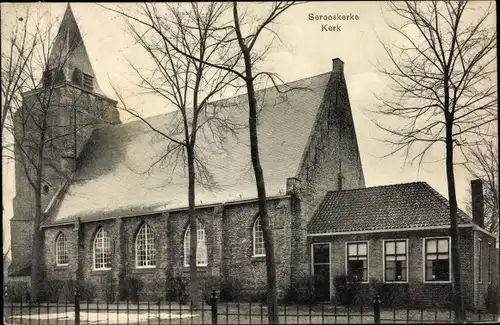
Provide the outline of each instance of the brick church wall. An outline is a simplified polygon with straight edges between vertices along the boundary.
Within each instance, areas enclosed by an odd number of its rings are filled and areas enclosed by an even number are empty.
[[[45,250],[45,259],[47,263],[47,279],[76,279],[78,258],[81,254],[81,281],[90,288],[95,288],[97,298],[101,300],[105,299],[104,284],[111,279],[118,290],[119,275],[123,274],[141,280],[144,286],[139,297],[143,299],[157,299],[164,296],[165,281],[167,272],[189,280],[189,267],[184,267],[184,236],[188,223],[188,211],[173,211],[175,212],[136,217],[128,217],[97,222],[88,222],[80,224],[83,245],[79,254],[77,251],[78,237],[73,225],[44,228],[46,233]],[[197,209],[197,218],[204,225],[207,243],[208,266],[198,268],[200,278],[212,277],[235,280],[242,284],[242,294],[246,296],[266,292],[266,276],[265,259],[261,257],[253,257],[253,226],[258,209],[257,202],[245,203]],[[280,296],[284,295],[290,284],[291,219],[290,198],[285,197],[268,201],[271,225],[274,237],[278,286]],[[156,255],[156,268],[135,268],[135,239],[137,232],[143,223],[147,223],[154,232]],[[113,255],[111,270],[93,271],[93,242],[95,234],[101,226],[107,231],[111,239]],[[55,240],[60,231],[69,237],[69,267],[55,267]]]

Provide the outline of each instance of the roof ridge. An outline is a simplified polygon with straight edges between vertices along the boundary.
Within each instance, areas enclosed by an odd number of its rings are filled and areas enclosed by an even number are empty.
[[[328,71],[323,73],[299,79],[294,80],[286,83],[280,84],[276,86],[271,86],[264,88],[255,90],[256,94],[263,92],[267,90],[285,86],[302,81],[322,76],[331,73],[331,71]],[[207,104],[212,104],[225,101],[233,100],[242,96],[247,95],[247,92],[244,92],[244,93],[224,98],[218,99],[214,101],[207,102]],[[160,114],[152,115],[145,118],[144,119],[146,120],[152,118],[161,116],[165,116],[167,115],[178,111],[178,109],[177,109],[172,110],[172,111]],[[122,125],[131,123],[139,121],[141,121],[141,119],[136,119],[129,122],[122,123]]]
[[[310,79],[332,73],[332,71],[329,71],[315,75],[310,76],[297,79],[281,84],[275,86],[274,84],[271,86],[255,90],[256,93],[262,92],[271,89],[275,89],[276,87],[280,87],[288,85],[309,79]],[[220,101],[228,100],[233,98],[237,98],[248,94],[246,92],[241,94],[230,96],[232,97],[222,98],[217,100],[209,103],[216,103]]]
[[[415,181],[411,182],[403,183],[389,184],[379,185],[366,187],[358,188],[347,189],[337,190],[330,190],[326,192],[328,193],[343,192],[350,191],[363,190],[372,189],[389,187],[393,187],[405,185],[416,184],[422,184],[420,183],[427,184],[428,187],[429,185],[424,181]]]

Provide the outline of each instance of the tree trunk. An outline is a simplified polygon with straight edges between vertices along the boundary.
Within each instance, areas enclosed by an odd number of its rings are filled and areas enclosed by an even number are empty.
[[[197,273],[196,257],[197,253],[197,226],[195,210],[195,180],[194,157],[194,148],[188,144],[186,147],[188,162],[188,195],[189,213],[190,235],[190,254],[189,263],[190,273],[189,290],[191,306],[198,309],[200,301],[200,296]]]
[[[264,244],[265,244],[266,262],[267,284],[268,292],[267,296],[268,316],[268,324],[279,324],[277,305],[276,265],[275,264],[274,247],[273,236],[272,232],[269,228],[269,221],[266,198],[265,184],[263,172],[260,162],[258,145],[257,122],[257,102],[255,96],[255,92],[252,79],[252,71],[247,67],[247,85],[249,105],[249,129],[250,135],[251,157],[253,169],[255,174],[258,197],[259,216],[262,223]]]
[[[36,175],[35,186],[33,189],[35,192],[35,215],[33,229],[33,240],[31,272],[31,299],[35,302],[39,302],[41,297],[41,291],[42,269],[41,265],[43,250],[42,230],[39,228],[42,220],[42,187],[43,165],[44,144],[43,146],[44,135],[43,130],[40,139],[41,139],[40,146],[38,149],[38,153]]]
[[[37,148],[36,173],[36,177],[33,190],[35,191],[35,216],[33,228],[33,240],[31,272],[31,297],[34,302],[39,302],[41,297],[42,266],[41,264],[43,260],[43,234],[40,226],[42,219],[42,193],[44,154],[45,147],[44,143],[45,139],[45,135],[47,128],[47,109],[43,110],[41,132],[39,138],[39,147]]]
[[[448,192],[450,208],[450,220],[451,226],[450,230],[451,240],[451,255],[452,263],[453,285],[453,300],[455,315],[455,322],[460,322],[464,320],[463,307],[461,276],[459,249],[459,236],[458,231],[457,204],[456,193],[454,176],[453,153],[452,123],[447,123],[446,128],[446,168],[448,184]]]
[[[33,228],[33,243],[31,269],[31,298],[33,302],[39,302],[41,298],[42,264],[41,264],[43,251],[42,247],[43,243],[41,230],[40,229],[40,225],[42,217],[42,212],[41,193],[40,189],[37,189],[35,195],[35,216]]]

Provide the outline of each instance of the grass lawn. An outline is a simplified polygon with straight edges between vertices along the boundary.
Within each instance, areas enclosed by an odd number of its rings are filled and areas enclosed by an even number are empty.
[[[204,304],[202,309],[192,310],[187,306],[174,303],[151,304],[143,303],[139,304],[125,303],[113,304],[81,303],[80,324],[212,324],[211,317],[211,306]],[[280,324],[369,324],[374,322],[372,308],[354,308],[336,307],[330,304],[310,306],[279,306]],[[75,316],[73,305],[44,304],[40,306],[30,306],[15,304],[4,304],[4,318],[7,324],[73,325]],[[267,324],[267,308],[259,303],[229,303],[218,304],[218,324]],[[450,323],[453,319],[453,312],[440,309],[411,310],[401,309],[381,309],[381,323]],[[494,321],[498,320],[498,315],[468,312],[467,317],[468,321]]]

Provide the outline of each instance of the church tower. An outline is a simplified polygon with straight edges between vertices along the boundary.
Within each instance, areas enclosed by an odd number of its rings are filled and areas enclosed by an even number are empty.
[[[87,144],[93,130],[103,125],[121,123],[115,101],[106,96],[99,86],[81,35],[70,5],[68,4],[56,37],[50,46],[47,61],[42,65],[43,76],[35,88],[22,94],[23,106],[15,113],[14,124],[16,195],[13,202],[14,215],[11,221],[11,246],[12,262],[9,268],[9,276],[30,276],[34,228],[36,189],[41,193],[42,221],[57,205],[59,197],[64,193],[67,184],[78,167],[78,161]]]

